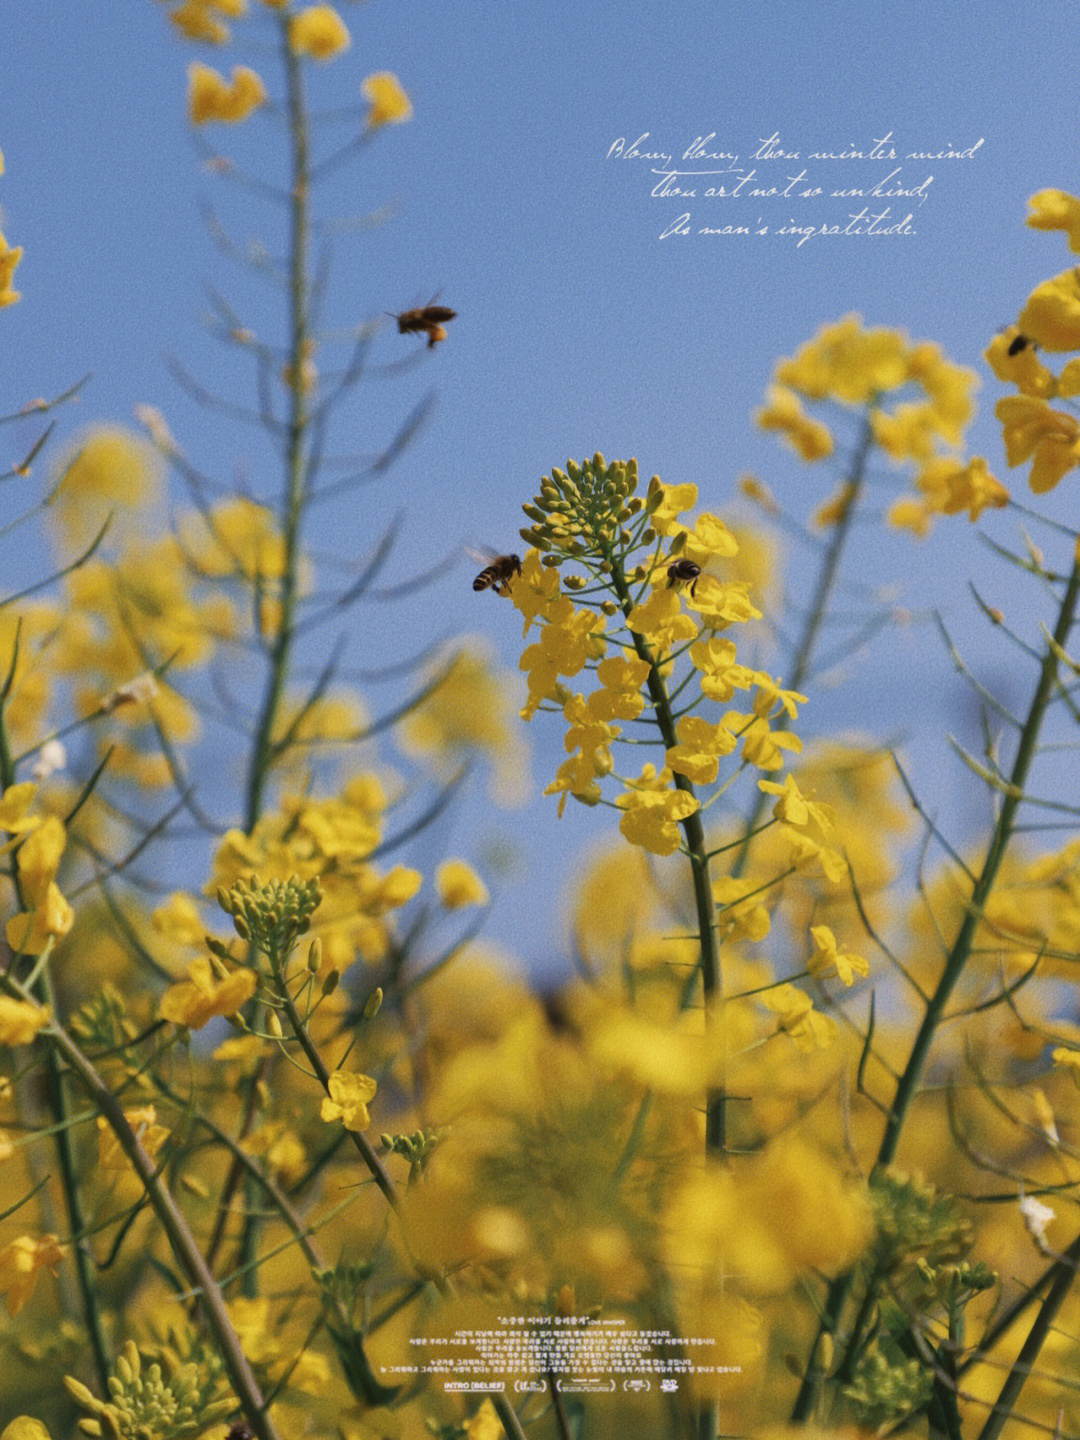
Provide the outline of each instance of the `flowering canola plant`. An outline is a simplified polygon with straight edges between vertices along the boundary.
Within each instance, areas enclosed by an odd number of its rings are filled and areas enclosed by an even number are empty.
[[[305,544],[310,508],[338,492],[322,475],[326,429],[366,358],[372,327],[357,321],[353,359],[323,367],[313,316],[326,278],[308,271],[314,191],[371,140],[412,116],[410,97],[389,70],[366,73],[347,141],[314,162],[305,83],[363,48],[334,6],[277,0],[167,0],[168,23],[187,42],[226,48],[256,21],[277,38],[284,99],[249,65],[189,67],[188,118],[201,136],[282,117],[292,175],[279,197],[287,222],[284,345],[218,304],[222,336],[254,364],[260,418],[283,460],[278,491],[231,495],[206,481],[156,410],[140,410],[145,440],[119,426],[89,426],[59,462],[45,506],[58,564],[50,583],[0,603],[0,825],[5,953],[0,965],[0,1440],[43,1440],[72,1431],[117,1440],[390,1440],[646,1434],[673,1440],[795,1436],[1078,1434],[1076,1292],[1080,1036],[1074,994],[1080,939],[1080,802],[1042,732],[1076,725],[1078,533],[1066,566],[994,545],[1050,597],[1054,614],[1032,635],[980,600],[981,613],[1016,650],[1029,698],[1017,713],[980,683],[986,751],[959,758],[995,802],[985,843],[954,844],[917,796],[899,756],[851,736],[810,738],[822,638],[871,485],[892,488],[885,522],[922,540],[953,516],[977,522],[1014,505],[987,458],[964,452],[976,378],[931,343],[845,315],[778,362],[756,421],[806,466],[839,474],[807,518],[821,562],[790,646],[769,648],[774,540],[702,506],[694,483],[639,482],[636,462],[592,458],[550,470],[525,508],[527,550],[497,588],[522,619],[524,702],[515,718],[505,677],[472,642],[424,659],[411,694],[377,719],[309,639],[365,594],[389,540],[332,595]],[[467,856],[407,849],[447,807],[475,756],[495,759],[496,794],[521,799],[522,724],[556,721],[565,750],[544,791],[564,825],[571,802],[611,813],[609,841],[580,866],[572,919],[578,974],[544,993],[476,939],[496,882]],[[998,401],[1005,459],[1042,495],[1080,466],[1079,358],[1080,308],[1080,269],[1040,283],[985,355],[993,374],[1018,392]],[[667,1386],[588,1394],[556,1381],[594,1370],[603,1331],[648,1336]],[[485,1399],[442,1384],[449,1347],[514,1326],[521,1342]],[[1080,199],[1049,189],[1032,197],[1029,225],[1080,246]],[[239,772],[194,747],[221,718],[239,733]],[[178,880],[168,839],[202,842],[203,873]],[[1047,812],[1072,828],[1042,851],[1017,839]],[[749,478],[743,493],[771,518],[785,513],[770,487]],[[0,237],[0,310],[22,254]],[[193,496],[166,527],[166,471]],[[921,826],[915,864],[901,850]]]

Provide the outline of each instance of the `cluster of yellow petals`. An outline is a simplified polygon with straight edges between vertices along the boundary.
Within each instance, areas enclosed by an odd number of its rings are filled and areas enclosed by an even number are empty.
[[[370,104],[365,119],[366,126],[370,131],[388,124],[401,123],[411,118],[413,109],[410,99],[396,76],[392,72],[384,71],[375,73],[365,78],[361,85],[362,93]]]
[[[811,935],[814,941],[815,949],[808,962],[808,971],[816,980],[836,975],[845,986],[850,986],[856,976],[865,977],[869,972],[869,964],[863,957],[841,948],[829,926],[820,925],[811,927]]]
[[[685,790],[672,788],[672,773],[669,768],[658,772],[653,764],[647,764],[637,779],[627,782],[627,787],[614,803],[623,812],[619,827],[621,833],[628,842],[658,856],[674,854],[681,844],[680,824],[700,809],[700,801]]]
[[[911,342],[901,331],[886,328],[866,329],[856,314],[823,328],[793,356],[777,363],[767,405],[756,416],[761,428],[779,430],[803,458],[811,462],[829,455],[834,447],[829,429],[803,411],[802,399],[835,401],[848,406],[867,406],[873,442],[896,464],[917,464],[917,495],[901,497],[889,511],[889,523],[921,536],[927,534],[936,515],[967,512],[973,521],[986,507],[1007,504],[1008,492],[988,472],[982,458],[966,463],[957,455],[973,413],[974,372],[951,363],[933,342]],[[847,483],[817,513],[814,523],[823,528],[843,522],[855,493]],[[929,483],[928,474],[944,463],[956,477],[955,493]],[[918,399],[898,398],[913,387],[923,393]],[[895,393],[895,403],[884,403]]]
[[[41,1270],[48,1269],[55,1276],[59,1264],[66,1253],[66,1247],[60,1245],[55,1235],[47,1234],[36,1238],[25,1235],[20,1236],[0,1250],[0,1291],[5,1297],[6,1304],[11,1317],[17,1316],[33,1293]]]
[[[605,618],[585,608],[576,608],[568,596],[559,593],[548,604],[539,640],[526,647],[518,663],[527,676],[528,699],[521,712],[522,719],[531,719],[544,701],[556,698],[561,677],[573,677],[581,671],[589,659],[597,660],[603,657],[605,646],[603,633]],[[512,590],[515,601],[521,586],[515,585]]]
[[[888,513],[889,522],[896,528],[907,529],[920,538],[928,534],[934,517],[938,515],[951,515],[966,511],[972,521],[976,521],[986,508],[1004,508],[1010,501],[1009,491],[989,472],[985,459],[976,456],[967,462],[944,456],[935,456],[922,466],[916,477],[917,496],[905,496],[895,502]]]
[[[11,248],[0,232],[0,308],[14,303],[20,299],[20,294],[12,289],[12,280],[15,269],[21,259],[23,251],[21,247]],[[3,156],[0,152],[0,174],[4,173]]]
[[[812,463],[833,453],[834,443],[831,432],[825,424],[807,415],[796,392],[786,386],[773,384],[768,388],[767,404],[758,411],[755,418],[760,428],[779,432],[802,459]]]
[[[188,70],[188,118],[193,127],[213,122],[239,123],[267,101],[266,87],[257,73],[245,65],[233,67],[231,79],[227,80],[215,70],[198,62],[192,62]]]
[[[68,934],[74,922],[74,913],[59,888],[55,879],[66,844],[66,832],[63,823],[56,816],[49,816],[33,829],[18,848],[16,860],[22,896],[26,909],[11,917],[5,922],[5,935],[9,946],[17,953],[38,955],[50,940],[57,940]]]
[[[252,969],[240,969],[223,973],[224,968],[219,960],[217,968],[208,957],[200,957],[188,967],[188,980],[169,987],[162,997],[159,1006],[159,1017],[191,1030],[202,1029],[213,1017],[234,1015],[250,1000],[257,986],[257,975]]]
[[[39,1031],[49,1024],[52,1014],[47,1007],[5,995],[0,995],[0,1045],[13,1046],[27,1045],[33,1042]]]
[[[224,18],[233,19],[242,17],[246,12],[246,0],[184,0],[169,11],[169,21],[185,38],[196,42],[220,45],[227,43],[231,34]]]
[[[773,1140],[759,1156],[741,1158],[725,1168],[715,1164],[685,1182],[666,1216],[670,1265],[707,1273],[723,1272],[740,1278],[741,1287],[756,1297],[783,1294],[801,1277],[815,1272],[834,1275],[854,1264],[875,1235],[867,1186],[847,1173],[839,1160],[810,1141],[793,1135]]]
[[[11,247],[0,232],[0,308],[13,304],[21,298],[21,293],[13,289],[12,282],[15,270],[21,260],[23,253],[23,247]]]
[[[436,890],[442,905],[450,910],[488,903],[490,897],[487,887],[471,865],[460,859],[447,859],[437,867],[435,875]]]
[[[765,1007],[776,1014],[779,1031],[787,1034],[799,1051],[808,1054],[831,1045],[837,1033],[838,1025],[834,1019],[815,1010],[811,999],[805,992],[786,982],[769,990],[760,997]]]
[[[1003,435],[1008,463],[1014,467],[1031,460],[1030,485],[1034,493],[1045,493],[1054,488],[1063,476],[1080,463],[1080,422],[1071,414],[1053,409],[1043,401],[1025,396],[1011,396],[999,401],[994,411],[1003,425]]]
[[[613,763],[610,748],[611,742],[621,734],[621,728],[599,717],[599,713],[611,713],[625,694],[624,709],[632,709],[634,700],[643,700],[639,693],[633,696],[625,693],[601,690],[593,693],[587,699],[580,694],[570,695],[562,707],[567,726],[564,744],[571,757],[559,766],[555,780],[545,788],[543,794],[559,794],[558,815],[562,816],[568,795],[572,795],[582,803],[592,805],[599,803],[601,796],[598,781],[611,772]],[[613,663],[605,660],[601,665]]]
[[[162,457],[146,439],[125,426],[114,424],[96,424],[83,431],[55,467],[54,495],[47,517],[54,540],[67,558],[83,552],[107,522],[109,544],[130,543],[145,533],[146,511],[160,500],[164,487],[165,467]]]
[[[170,1134],[168,1128],[158,1123],[156,1108],[152,1104],[124,1111],[124,1116],[143,1150],[152,1158],[158,1153]],[[119,1139],[104,1116],[99,1116],[97,1121],[98,1135],[98,1163],[103,1170],[125,1172],[130,1170],[131,1163]]]
[[[375,1080],[363,1074],[335,1071],[328,1078],[328,1096],[322,1100],[320,1115],[322,1120],[329,1123],[340,1119],[347,1130],[358,1132],[367,1128],[371,1124],[368,1106],[375,1095],[377,1087]]]
[[[305,8],[290,18],[288,33],[290,50],[296,55],[309,57],[326,62],[349,47],[351,41],[348,30],[337,11],[328,4],[317,4]]]
[[[1016,387],[1020,394],[1000,400],[994,410],[1002,425],[1008,463],[1012,467],[1032,462],[1028,481],[1034,493],[1045,493],[1054,488],[1065,474],[1080,465],[1080,424],[1071,412],[1053,409],[1048,402],[1080,395],[1080,356],[1066,362],[1057,375],[1040,360],[1039,351],[1054,354],[1080,350],[1080,267],[1073,267],[1036,285],[1021,309],[1017,322],[994,337],[984,356],[998,378]],[[1065,231],[1072,252],[1080,251],[1080,199],[1061,190],[1046,189],[1030,197],[1027,224],[1034,229]]]
[[[345,970],[359,958],[373,964],[385,958],[392,936],[392,913],[407,904],[421,888],[423,876],[415,869],[400,865],[383,872],[367,858],[379,842],[387,796],[377,776],[363,772],[347,782],[339,794],[330,796],[285,795],[278,810],[261,818],[249,836],[240,830],[228,830],[217,849],[207,895],[257,873],[264,880],[319,879],[323,897],[311,933],[321,939],[324,972]]]

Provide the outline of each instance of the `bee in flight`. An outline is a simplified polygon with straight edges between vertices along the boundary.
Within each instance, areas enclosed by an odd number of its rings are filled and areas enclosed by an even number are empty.
[[[450,307],[433,304],[411,309],[392,315],[397,321],[399,334],[416,333],[425,333],[428,337],[429,350],[446,338],[445,324],[457,317],[457,312]]]
[[[500,595],[508,596],[510,592],[510,581],[522,571],[521,560],[517,554],[495,556],[488,565],[474,578],[472,589],[478,592],[490,588]]]
[[[672,588],[689,583],[691,597],[694,597],[697,582],[701,574],[701,568],[697,563],[687,557],[680,557],[671,563],[667,568],[667,588]]]

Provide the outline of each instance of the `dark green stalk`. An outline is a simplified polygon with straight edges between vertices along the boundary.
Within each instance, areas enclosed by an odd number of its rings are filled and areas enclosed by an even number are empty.
[[[1075,1278],[1077,1260],[1080,1255],[1080,1238],[1071,1245],[1066,1253],[1067,1261],[1061,1268],[1040,1308],[1030,1331],[1004,1383],[1000,1393],[977,1440],[997,1440],[1005,1424],[1010,1420],[1015,1402],[1037,1359],[1042,1346]]]
[[[681,821],[690,865],[701,952],[700,964],[707,1025],[711,1006],[722,994],[722,979],[710,881],[708,853],[700,810]],[[639,657],[649,665],[647,683],[657,723],[666,748],[674,748],[678,742],[665,681],[648,641],[638,632],[632,631],[634,647]],[[724,1090],[718,1089],[708,1095],[706,1114],[706,1148],[709,1153],[722,1154],[726,1147],[726,1108]],[[620,559],[612,555],[607,557],[613,585],[625,615],[629,616],[634,604]],[[685,775],[674,773],[675,787],[696,799],[694,785]]]
[[[287,105],[292,151],[290,199],[289,270],[289,344],[290,408],[285,451],[285,479],[281,507],[284,560],[277,627],[269,657],[269,671],[252,747],[247,787],[245,832],[251,834],[261,816],[266,785],[276,754],[274,733],[286,689],[295,631],[295,610],[305,504],[306,436],[309,419],[304,369],[308,346],[310,284],[308,274],[310,161],[306,106],[301,59],[290,48],[287,17],[280,24],[281,51],[286,75]],[[253,1293],[258,1280],[255,1262],[258,1226],[250,1212],[243,1225],[240,1259],[246,1292]],[[235,1186],[240,1174],[234,1161],[228,1180]],[[248,1083],[253,1094],[257,1076]],[[254,1200],[252,1182],[246,1187]]]
[[[289,345],[290,405],[285,454],[285,483],[281,512],[285,557],[281,587],[278,626],[270,654],[270,669],[257,724],[248,778],[245,830],[250,833],[260,817],[267,778],[275,755],[273,735],[285,690],[293,640],[302,523],[305,504],[305,441],[309,418],[303,369],[308,347],[309,144],[301,60],[289,49],[287,21],[281,21],[281,43],[287,83],[287,104],[292,148],[289,255]]]
[[[700,947],[700,963],[706,1027],[714,1023],[713,1005],[722,995],[722,977],[709,872],[709,857],[700,810],[696,811],[681,822],[691,871]],[[631,631],[634,647],[639,657],[649,665],[647,684],[654,709],[656,722],[667,749],[676,746],[678,741],[665,679],[648,642],[638,631]],[[706,1098],[706,1153],[722,1157],[726,1148],[726,1094],[723,1086],[710,1090]],[[635,606],[620,559],[612,553],[607,558],[614,589],[627,618]],[[718,1430],[718,1405],[707,1402],[698,1409],[697,1432],[699,1440],[715,1440]],[[674,773],[675,787],[696,799],[693,783],[685,775]],[[649,1100],[648,1094],[641,1104],[631,1136],[633,1142],[643,1127]],[[628,1145],[620,1162],[620,1170],[625,1171],[632,1153]]]

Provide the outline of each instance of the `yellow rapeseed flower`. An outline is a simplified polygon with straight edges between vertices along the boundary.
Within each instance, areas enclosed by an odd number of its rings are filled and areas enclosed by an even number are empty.
[[[815,949],[807,964],[810,975],[819,980],[834,974],[847,986],[851,986],[856,975],[865,977],[869,971],[868,961],[857,954],[841,949],[830,927],[822,925],[810,927]]]
[[[347,28],[334,8],[326,4],[317,4],[309,7],[293,16],[289,22],[289,46],[294,54],[300,56],[306,55],[323,62],[328,61],[348,47],[351,41]]]
[[[387,124],[403,122],[412,117],[413,109],[408,96],[394,73],[384,71],[370,75],[362,82],[361,89],[364,96],[370,102],[365,123],[370,130]]]
[[[827,1048],[834,1039],[839,1026],[835,1020],[814,1010],[810,997],[790,984],[783,984],[765,992],[759,997],[761,1002],[778,1017],[779,1030],[788,1034],[799,1051],[811,1054],[814,1050]]]
[[[688,483],[666,485],[654,476],[649,487],[650,516],[653,529],[660,535],[667,535],[679,528],[678,517],[682,512],[692,509],[697,503],[698,491],[696,484]],[[661,496],[658,502],[654,499],[657,495]]]
[[[19,849],[17,859],[20,882],[25,896],[30,903],[36,904],[43,898],[51,881],[55,879],[66,844],[66,833],[63,823],[55,816],[49,816],[28,836]]]
[[[700,802],[684,790],[670,788],[669,771],[657,773],[653,765],[646,765],[642,773],[614,803],[623,813],[619,828],[623,836],[630,844],[637,845],[653,854],[664,856],[673,854],[683,842],[679,824],[700,809]]]
[[[487,887],[471,866],[463,860],[451,859],[440,864],[436,870],[436,887],[441,903],[448,909],[455,909],[467,906],[487,904],[490,898]]]
[[[224,10],[223,6],[213,5],[207,0],[183,0],[183,3],[170,12],[169,19],[173,26],[188,39],[198,42],[221,45],[230,39],[230,29],[212,12]]]
[[[193,127],[213,122],[238,123],[266,102],[267,94],[264,83],[256,72],[245,66],[234,66],[230,82],[212,68],[193,61],[188,70],[188,118]]]
[[[735,735],[722,724],[713,724],[698,715],[683,715],[676,723],[677,746],[667,748],[667,763],[671,770],[684,775],[694,783],[711,784],[717,779],[720,758],[733,752],[738,744]]]
[[[1017,322],[1021,332],[1047,351],[1058,352],[1080,349],[1080,267],[1074,267],[1040,284],[1033,290],[1023,308]]]
[[[1059,391],[1054,375],[1039,361],[1037,347],[1027,343],[1014,353],[1010,353],[1021,332],[1017,326],[1011,326],[996,335],[984,353],[984,358],[997,378],[1015,385],[1021,394],[1046,399],[1053,398]]]
[[[902,496],[891,505],[886,516],[887,523],[894,528],[908,530],[920,540],[929,534],[933,524],[934,512],[925,500],[910,496]]]
[[[10,247],[2,233],[0,233],[0,308],[14,303],[21,298],[20,292],[13,290],[11,284],[14,272],[21,260],[23,253],[23,247]]]
[[[986,508],[1003,508],[1009,504],[1009,491],[988,470],[985,458],[974,457],[965,465],[959,465],[946,477],[947,495],[942,506],[943,512],[950,515],[966,510],[973,523]]]
[[[32,782],[26,781],[8,787],[0,796],[0,831],[6,832],[11,838],[0,847],[0,854],[11,849],[20,842],[21,837],[41,824],[43,818],[29,813],[38,787]]]
[[[330,1122],[341,1119],[347,1130],[358,1132],[367,1128],[371,1124],[368,1104],[375,1096],[377,1087],[375,1079],[362,1074],[336,1071],[330,1075],[328,1082],[329,1095],[322,1101],[320,1115],[323,1121]]]
[[[779,798],[772,811],[774,818],[800,828],[805,828],[812,820],[822,833],[826,833],[833,827],[834,817],[830,806],[813,802],[804,796],[793,776],[788,774],[782,785],[762,778],[758,782],[758,788],[763,792],[777,795]]]
[[[257,986],[257,976],[252,969],[238,969],[221,978],[216,974],[208,958],[200,957],[188,967],[188,980],[171,986],[162,997],[159,1006],[159,1017],[192,1030],[200,1029],[216,1016],[234,1015],[250,1000]]]
[[[1033,459],[1029,483],[1035,493],[1044,493],[1054,488],[1063,476],[1080,463],[1080,423],[1072,415],[1051,409],[1045,402],[1026,396],[1003,397],[997,404],[994,412],[1002,424],[1008,464],[1013,467]]]
[[[74,552],[85,547],[108,518],[110,522],[110,542],[133,535],[136,526],[142,523],[142,513],[160,497],[164,486],[165,466],[163,459],[143,437],[121,425],[100,424],[86,430],[60,462],[53,506],[49,511],[62,550]],[[97,573],[115,595],[113,572],[97,569]]]
[[[166,1127],[157,1123],[157,1112],[153,1104],[124,1111],[124,1115],[144,1151],[152,1158],[158,1153],[170,1133]],[[103,1115],[97,1119],[99,1148],[98,1163],[102,1169],[113,1171],[129,1170],[130,1162],[111,1126]]]
[[[40,1271],[47,1267],[55,1277],[60,1262],[66,1253],[66,1247],[61,1246],[54,1234],[46,1234],[38,1238],[22,1235],[0,1250],[0,1293],[4,1293],[8,1310],[12,1317],[17,1316],[34,1291]]]
[[[48,1008],[12,997],[0,995],[0,1044],[11,1046],[26,1045],[32,1043],[39,1031],[49,1024],[52,1014]]]
[[[50,939],[60,939],[69,933],[74,923],[74,912],[54,881],[50,882],[43,895],[32,910],[18,913],[5,922],[5,936],[11,949],[22,954],[39,955]]]
[[[1070,250],[1080,253],[1080,199],[1059,189],[1044,189],[1031,196],[1028,202],[1031,211],[1026,222],[1029,227],[1044,230],[1063,230],[1068,234]]]
[[[683,611],[679,591],[662,585],[653,589],[648,599],[634,607],[626,621],[627,628],[645,636],[657,651],[664,652],[683,641],[696,639],[699,629],[692,618]],[[706,580],[718,585],[712,576],[700,576],[697,585],[699,591],[704,590]]]
[[[779,431],[804,460],[811,462],[824,458],[832,453],[834,444],[831,432],[826,425],[809,417],[803,410],[800,400],[794,391],[783,386],[769,386],[766,406],[759,410],[755,418],[761,429]]]

